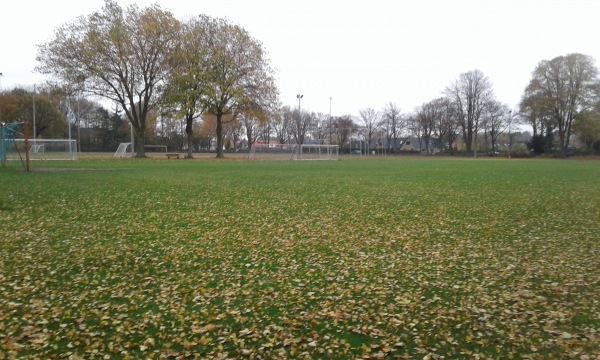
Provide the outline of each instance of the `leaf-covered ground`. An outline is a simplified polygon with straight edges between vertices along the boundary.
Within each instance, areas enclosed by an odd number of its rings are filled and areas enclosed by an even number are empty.
[[[180,359],[203,358],[461,358],[600,359],[600,165],[594,161],[541,161],[401,159],[347,160],[336,162],[157,161],[113,161],[85,160],[73,163],[39,163],[37,171],[29,174],[9,168],[0,169],[0,359],[23,358],[121,358]],[[53,171],[40,171],[42,167],[64,167]]]

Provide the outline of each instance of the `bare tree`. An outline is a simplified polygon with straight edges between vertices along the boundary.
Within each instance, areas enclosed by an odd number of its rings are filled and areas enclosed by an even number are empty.
[[[260,121],[260,119],[252,114],[251,113],[247,114],[242,113],[238,116],[238,120],[242,126],[245,131],[245,133],[248,143],[248,145],[250,148],[258,136],[260,136],[260,131],[263,125],[268,125],[268,121]]]
[[[509,110],[507,105],[504,105],[499,102],[495,101],[489,104],[486,108],[483,125],[484,129],[484,136],[486,140],[486,147],[487,145],[487,140],[490,139],[492,154],[497,153],[497,141],[499,136],[505,132],[508,127],[508,123],[511,111]]]
[[[405,124],[401,115],[400,110],[396,104],[389,102],[384,108],[382,114],[382,123],[384,123],[389,149],[392,151],[398,150],[394,147],[396,147],[396,140],[400,135]]]
[[[336,135],[336,139],[340,148],[344,148],[348,145],[352,135],[357,132],[357,126],[350,115],[344,115],[333,119],[333,129]]]
[[[422,143],[425,147],[427,155],[430,153],[430,143],[437,123],[439,123],[443,113],[443,99],[436,99],[424,104],[415,110],[415,115],[416,125],[419,129],[420,138],[422,139]]]
[[[312,113],[313,121],[309,130],[311,138],[321,144],[323,143],[326,137],[327,133],[328,119],[328,115],[321,113]]]
[[[359,111],[359,118],[364,126],[364,132],[365,140],[367,145],[367,149],[370,149],[371,142],[373,135],[377,129],[377,126],[379,122],[379,113],[371,108],[367,108]]]
[[[277,138],[280,144],[285,144],[290,140],[292,131],[292,127],[294,123],[294,113],[290,106],[285,106],[278,112],[278,116],[273,119],[273,127]]]
[[[458,123],[461,129],[467,152],[470,153],[474,148],[473,144],[479,131],[480,121],[484,110],[487,105],[494,97],[490,80],[480,70],[475,70],[461,74],[455,82],[445,89],[445,94],[456,104],[457,117]]]
[[[316,120],[315,114],[310,113],[302,111],[297,109],[293,111],[293,123],[290,128],[292,137],[294,138],[298,147],[298,151],[300,151],[300,146],[305,143],[305,138],[308,132],[313,126],[315,124]]]
[[[440,98],[441,113],[434,127],[434,134],[442,143],[447,145],[452,154],[454,150],[454,144],[458,136],[458,124],[456,114],[456,108],[453,102],[447,98]]]

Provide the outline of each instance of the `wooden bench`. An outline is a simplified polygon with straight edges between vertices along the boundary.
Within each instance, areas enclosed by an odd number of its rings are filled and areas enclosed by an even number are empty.
[[[170,159],[172,157],[179,159],[180,158],[180,154],[178,153],[167,153],[165,154],[168,159]]]

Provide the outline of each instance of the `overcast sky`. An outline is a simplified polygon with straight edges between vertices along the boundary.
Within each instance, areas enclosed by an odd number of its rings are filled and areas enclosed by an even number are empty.
[[[328,114],[331,108],[333,115],[358,114],[359,109],[370,108],[380,110],[389,102],[397,103],[403,113],[410,112],[417,106],[441,96],[444,88],[452,83],[461,73],[478,69],[491,79],[497,99],[515,108],[539,61],[575,52],[593,56],[598,67],[600,56],[599,2],[595,0],[257,0],[117,0],[122,7],[135,3],[142,7],[155,2],[181,19],[202,13],[215,17],[224,17],[248,30],[252,36],[262,42],[277,73],[281,103],[298,107],[297,94],[303,94],[301,109]],[[34,72],[37,44],[50,40],[55,28],[82,15],[87,15],[102,8],[103,0],[16,0],[3,3],[0,13],[0,83],[3,90],[43,82],[44,77]]]

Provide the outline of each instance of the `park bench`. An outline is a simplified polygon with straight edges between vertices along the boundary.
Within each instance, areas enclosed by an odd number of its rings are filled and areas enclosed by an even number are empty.
[[[179,159],[180,158],[180,154],[178,153],[167,153],[165,154],[168,159],[170,159],[172,157]]]

